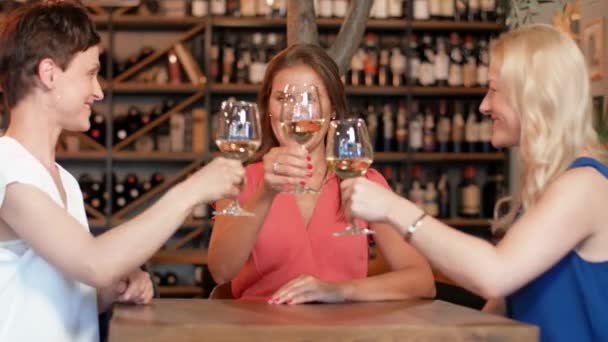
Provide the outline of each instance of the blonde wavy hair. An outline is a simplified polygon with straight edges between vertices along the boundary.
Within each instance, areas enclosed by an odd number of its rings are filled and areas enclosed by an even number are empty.
[[[493,225],[493,231],[505,231],[513,222],[519,210],[524,210],[535,204],[548,186],[575,160],[578,154],[585,151],[605,160],[606,156],[600,145],[597,133],[593,127],[591,97],[589,76],[584,58],[576,43],[565,33],[549,25],[535,24],[525,26],[503,34],[491,44],[490,53],[493,62],[499,63],[501,81],[504,86],[508,103],[515,112],[519,114],[521,126],[519,145],[520,176],[520,187],[515,191],[509,212],[503,217],[495,221]]]

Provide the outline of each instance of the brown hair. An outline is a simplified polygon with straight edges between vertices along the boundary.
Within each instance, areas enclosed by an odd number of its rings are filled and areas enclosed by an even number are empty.
[[[345,117],[347,112],[345,93],[343,84],[340,78],[339,70],[336,64],[330,56],[319,46],[307,44],[296,44],[285,49],[275,56],[270,62],[267,67],[257,100],[261,116],[262,136],[262,144],[254,160],[259,161],[270,149],[279,145],[276,137],[272,129],[270,117],[268,111],[268,104],[271,93],[273,80],[278,73],[286,68],[301,65],[305,65],[313,69],[322,80],[327,91],[333,111],[337,117]]]
[[[49,1],[25,5],[11,12],[5,19],[0,32],[0,86],[4,92],[6,106],[11,109],[30,92],[36,84],[39,63],[46,58],[51,58],[63,71],[67,68],[76,53],[84,51],[100,42],[100,38],[85,10],[77,1],[71,1],[53,2]]]

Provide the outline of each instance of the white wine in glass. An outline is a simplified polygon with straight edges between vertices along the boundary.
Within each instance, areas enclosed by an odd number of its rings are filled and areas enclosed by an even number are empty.
[[[323,130],[325,119],[320,97],[319,92],[316,86],[308,84],[287,84],[284,89],[284,98],[281,105],[281,114],[280,118],[282,131],[289,137],[304,148],[307,143]],[[319,192],[308,187],[302,188],[299,185],[287,192],[298,194]]]
[[[251,158],[259,148],[261,144],[261,127],[259,113],[256,103],[241,101],[223,101],[220,112],[217,117],[217,122],[215,141],[218,148],[224,157],[234,159],[245,162]],[[215,211],[213,215],[236,216],[252,216],[254,214],[244,210],[239,205],[238,200],[234,200],[230,206],[221,211]]]
[[[331,120],[327,137],[326,158],[329,168],[334,171],[340,179],[345,179],[363,176],[373,162],[373,150],[365,122],[361,119]],[[334,233],[334,236],[340,236],[360,234],[374,234],[374,230],[359,227],[354,219],[343,231]]]

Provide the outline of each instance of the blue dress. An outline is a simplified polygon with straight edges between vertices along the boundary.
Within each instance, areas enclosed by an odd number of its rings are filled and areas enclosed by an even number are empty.
[[[580,257],[576,251],[572,250],[562,259],[549,270],[517,291],[507,298],[507,314],[513,319],[539,326],[541,341],[548,342],[561,342],[608,341],[608,261],[598,262],[589,262]],[[575,160],[569,168],[584,167],[593,167],[608,179],[608,167],[595,159],[583,157]]]

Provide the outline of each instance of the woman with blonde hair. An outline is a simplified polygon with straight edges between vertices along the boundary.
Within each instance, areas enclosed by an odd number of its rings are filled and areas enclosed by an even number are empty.
[[[412,203],[362,178],[348,180],[342,183],[343,196],[349,214],[369,221],[386,222],[403,235],[440,270],[464,287],[494,302],[506,296],[506,314],[514,319],[538,325],[542,341],[595,341],[608,339],[608,225],[608,211],[605,204],[608,200],[608,161],[592,125],[589,77],[583,56],[574,42],[565,33],[546,25],[529,25],[504,34],[492,45],[488,92],[479,108],[482,113],[491,116],[493,123],[492,144],[496,147],[519,146],[520,172],[520,185],[514,196],[511,212],[497,223],[510,227],[501,241],[495,246],[453,229],[425,214]]]

